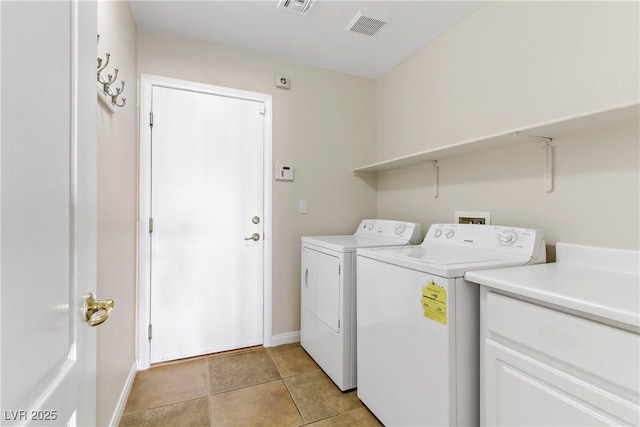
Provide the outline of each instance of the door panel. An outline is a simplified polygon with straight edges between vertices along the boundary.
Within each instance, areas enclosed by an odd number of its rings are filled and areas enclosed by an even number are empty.
[[[638,335],[615,327],[496,293],[487,291],[483,307],[484,314],[482,351],[483,399],[483,420],[485,425],[590,425],[639,425],[638,386],[638,365],[640,342]]]
[[[2,350],[1,401],[3,425],[31,424],[46,425],[95,425],[95,333],[81,318],[82,295],[96,285],[95,249],[96,121],[95,62],[96,2],[60,2],[4,2],[0,3],[2,23],[2,221],[1,225],[2,271]],[[46,79],[42,79],[42,64],[57,64],[48,69]]]
[[[302,272],[303,276],[302,301],[302,306],[334,331],[339,333],[340,303],[340,260],[334,256],[307,248],[303,248],[303,263]]]
[[[484,344],[486,359],[484,363],[486,385],[484,391],[489,393],[485,398],[487,404],[485,412],[489,425],[508,426],[531,426],[552,425],[575,426],[619,425],[638,425],[638,405],[621,397],[606,391],[582,378],[577,378],[493,341],[488,339]]]
[[[263,145],[264,119],[258,102],[191,91],[156,87],[152,91],[152,105],[154,120],[152,131],[152,202],[153,232],[151,236],[151,321],[153,329],[151,344],[151,362],[155,362],[203,354],[262,343],[263,299],[263,220],[256,224],[251,220],[255,216],[263,219]],[[259,233],[260,241],[245,240],[254,233]]]

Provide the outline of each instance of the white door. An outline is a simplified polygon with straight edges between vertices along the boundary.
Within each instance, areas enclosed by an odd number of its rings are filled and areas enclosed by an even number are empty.
[[[155,86],[152,90],[151,171],[151,215],[152,219],[151,250],[151,363],[260,344],[263,339],[263,201],[264,104],[256,101],[195,91]]]
[[[1,324],[1,425],[95,425],[95,332],[82,318],[83,294],[96,287],[96,73],[96,2],[4,2],[0,4],[2,46],[1,57],[2,88],[1,143],[1,269],[2,273]]]

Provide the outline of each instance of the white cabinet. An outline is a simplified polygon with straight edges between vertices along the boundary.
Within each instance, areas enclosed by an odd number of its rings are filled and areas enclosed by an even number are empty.
[[[483,287],[482,296],[483,321],[481,350],[482,356],[482,424],[489,426],[509,425],[564,426],[638,425],[640,415],[638,409],[640,342],[638,334],[490,291]]]
[[[556,246],[557,263],[469,272],[464,279],[480,284],[480,388],[481,424],[487,426],[559,426],[640,425],[640,253],[636,251],[592,247],[558,242]]]

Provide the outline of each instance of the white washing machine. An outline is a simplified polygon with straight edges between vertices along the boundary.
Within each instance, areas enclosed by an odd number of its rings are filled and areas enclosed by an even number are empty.
[[[385,426],[436,426],[479,425],[479,286],[464,279],[465,271],[540,263],[547,261],[544,235],[540,230],[484,225],[450,224],[434,224],[429,229],[423,243],[417,247],[357,249],[357,332],[358,396]]]
[[[355,311],[356,299],[356,249],[360,248],[403,245],[420,243],[422,235],[420,224],[389,220],[367,219],[362,221],[353,235],[325,236],[314,236],[302,237],[301,263],[301,345],[341,390],[348,390],[356,387],[356,315]]]

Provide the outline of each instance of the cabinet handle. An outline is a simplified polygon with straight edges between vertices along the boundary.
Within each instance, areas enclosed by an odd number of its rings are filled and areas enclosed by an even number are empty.
[[[309,270],[307,267],[305,270],[305,287],[308,288],[308,276]]]

